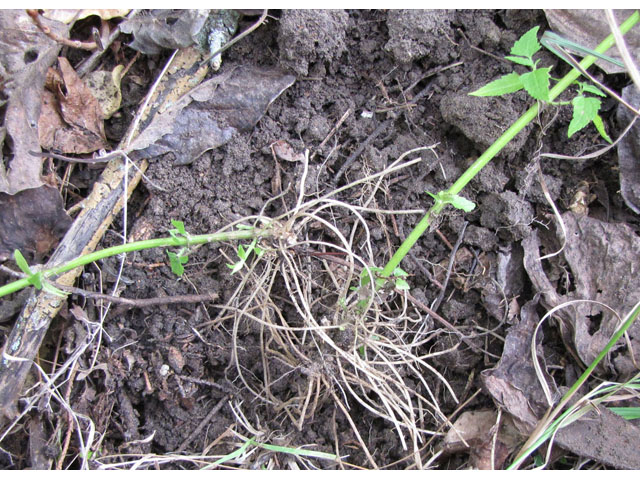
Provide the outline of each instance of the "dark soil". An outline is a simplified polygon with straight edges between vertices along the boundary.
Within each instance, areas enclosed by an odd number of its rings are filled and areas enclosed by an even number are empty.
[[[222,70],[236,64],[280,66],[298,78],[271,106],[255,128],[187,165],[175,166],[168,155],[153,160],[128,209],[131,238],[165,236],[171,219],[181,219],[191,233],[213,232],[242,217],[260,214],[266,203],[290,183],[293,188],[261,213],[274,218],[295,206],[303,164],[274,159],[271,144],[284,139],[296,152],[312,151],[306,182],[307,194],[322,193],[383,169],[411,148],[435,145],[434,150],[415,153],[426,160],[386,179],[370,206],[386,210],[425,209],[433,202],[427,193],[446,189],[531,103],[524,93],[489,99],[471,97],[467,94],[513,68],[487,54],[504,57],[516,39],[535,25],[547,28],[542,11],[272,11],[273,19],[225,53]],[[237,305],[261,288],[257,282],[267,268],[261,263],[238,298],[232,298],[243,277],[231,274],[226,264],[235,261],[234,244],[204,246],[191,253],[183,279],[172,274],[163,250],[150,250],[127,256],[121,280],[123,297],[140,298],[217,292],[216,302],[131,309],[112,306],[93,365],[100,365],[74,386],[70,402],[75,411],[91,417],[102,437],[98,454],[106,464],[151,454],[226,455],[242,444],[231,430],[250,437],[260,432],[265,443],[340,453],[348,466],[373,467],[353,429],[359,432],[377,467],[412,468],[417,460],[405,429],[406,450],[394,425],[355,400],[337,369],[337,355],[327,344],[313,345],[299,332],[292,334],[301,352],[287,351],[272,331],[246,316],[238,321],[224,305]],[[419,419],[421,460],[431,459],[448,429],[446,421],[463,402],[467,411],[494,407],[493,399],[481,388],[480,373],[495,366],[502,353],[507,327],[517,322],[518,310],[536,294],[523,267],[521,241],[553,220],[539,183],[538,164],[550,195],[562,211],[568,210],[578,191],[589,190],[588,215],[606,222],[627,223],[638,233],[638,223],[621,199],[614,154],[579,162],[537,158],[540,151],[574,155],[599,142],[596,130],[589,127],[567,140],[568,112],[548,109],[473,180],[463,194],[479,206],[468,215],[450,208],[415,245],[401,267],[409,273],[410,295],[428,306],[441,297],[436,311],[471,339],[466,343],[410,302],[407,314],[414,322],[409,328],[432,333],[414,353],[418,355],[448,351],[427,361],[433,368],[398,368],[402,383],[439,406]],[[354,241],[354,251],[375,265],[383,266],[422,215],[384,215],[362,212],[371,229],[373,258],[368,258],[361,241]],[[326,265],[343,268],[300,251],[292,255],[309,286],[312,312],[316,318],[333,318],[339,301]],[[279,309],[289,327],[303,326],[282,273],[275,272],[269,295],[275,305],[251,313],[264,322]],[[124,78],[125,113],[106,128],[110,141],[118,140],[147,87]],[[114,258],[85,270],[82,289],[110,291],[120,262]],[[27,429],[6,439],[4,465],[15,469],[30,466],[23,452],[28,441]],[[243,468],[289,468],[288,457],[261,449],[238,464]],[[551,328],[545,334],[545,355],[556,365],[576,362]],[[49,350],[60,337],[69,352],[82,334],[70,317],[50,332]],[[335,234],[318,223],[296,233],[311,240],[339,243]],[[432,468],[467,468],[471,461],[465,452],[439,457]],[[332,218],[336,229],[348,238],[355,220],[347,210],[334,209]],[[373,190],[367,186],[338,194],[337,199],[360,207]],[[142,57],[137,78],[154,78],[164,59]],[[122,221],[117,219],[101,244],[104,248],[121,242]],[[351,329],[329,334],[332,341],[346,349],[355,344]],[[95,303],[74,295],[68,305],[80,304],[94,321],[98,313]],[[297,460],[300,467],[337,468],[335,461]],[[618,132],[613,104],[603,114],[609,132]],[[76,184],[90,186],[95,170],[81,169]],[[399,314],[402,303],[397,296],[389,299],[385,312]],[[195,461],[176,460],[164,466],[172,468],[203,466]],[[441,291],[455,244],[460,239],[445,292]],[[550,54],[542,61],[555,65],[556,77],[567,68]],[[380,403],[371,387],[357,392],[373,404]],[[318,147],[347,110],[349,114],[328,142]],[[558,385],[568,384],[561,368],[553,370]],[[244,16],[239,29],[247,28],[256,18]],[[455,397],[433,372],[444,375]],[[282,258],[272,263],[284,270]],[[206,417],[221,402],[214,416]]]

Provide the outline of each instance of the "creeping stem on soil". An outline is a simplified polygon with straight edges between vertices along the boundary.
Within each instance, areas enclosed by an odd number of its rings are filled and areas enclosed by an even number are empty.
[[[42,274],[45,279],[50,278],[105,258],[125,253],[160,247],[176,247],[196,245],[209,243],[251,239],[261,237],[267,237],[273,235],[270,229],[244,229],[235,231],[196,235],[191,235],[187,237],[166,237],[129,243],[108,248],[90,253],[58,266],[43,270]],[[29,278],[24,278],[0,287],[0,297],[10,294],[29,286]]]
[[[459,194],[468,183],[527,125],[537,117],[540,109],[540,103],[536,102],[479,157],[459,178],[446,192],[455,195]],[[439,214],[444,206],[441,202],[436,201],[421,220],[407,237],[386,265],[381,274],[382,279],[390,277],[394,270],[429,226],[432,216]],[[580,76],[580,72],[574,68],[557,83],[549,92],[549,102],[553,101]],[[625,35],[640,19],[640,14],[636,11],[624,22],[620,26],[621,33]],[[605,53],[616,42],[612,33],[594,50],[598,53]],[[586,70],[598,59],[593,56],[586,56],[579,65]]]

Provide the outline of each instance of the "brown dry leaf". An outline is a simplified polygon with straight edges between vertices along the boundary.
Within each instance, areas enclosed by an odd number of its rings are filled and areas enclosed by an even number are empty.
[[[153,10],[126,20],[120,24],[120,28],[123,33],[134,35],[134,41],[128,46],[147,55],[156,55],[162,52],[162,48],[175,49],[184,48],[198,43],[198,35],[205,26],[210,11],[206,9],[193,9],[189,10]]]
[[[40,151],[37,127],[40,113],[42,92],[48,68],[56,59],[61,46],[39,31],[24,10],[0,10],[0,75],[5,81],[2,91],[8,103],[4,121],[7,136],[0,136],[0,147],[6,139],[10,140],[11,154],[0,160],[0,191],[12,194],[24,189],[39,187],[43,183],[40,177],[42,160],[31,155],[28,151]],[[43,20],[44,24],[61,37],[68,37],[67,27],[59,22]]]
[[[13,195],[0,192],[0,261],[12,257],[14,249],[19,249],[30,263],[34,261],[38,262],[56,245],[71,223],[71,218],[65,213],[59,192],[54,188],[47,185],[43,185],[37,188],[23,190]]]
[[[518,432],[509,416],[502,416],[499,430],[494,446],[494,431],[496,427],[497,412],[493,410],[479,410],[477,411],[467,411],[461,414],[445,437],[442,444],[445,453],[454,453],[468,451],[475,468],[483,470],[492,468],[501,469],[506,459],[524,439]]]
[[[521,308],[521,318],[519,323],[508,330],[502,355],[497,367],[482,372],[481,377],[483,385],[497,403],[513,417],[516,425],[523,434],[529,434],[534,428],[549,406],[544,393],[535,371],[531,356],[531,343],[534,330],[539,318],[536,312],[538,300],[537,296]],[[545,373],[545,378],[555,401],[559,395],[553,379],[547,375],[544,360],[539,354],[538,358]],[[536,340],[541,341],[540,332]]]
[[[571,300],[590,300],[592,303],[582,302],[560,310],[555,314],[564,321],[558,323],[563,340],[568,347],[574,349],[585,365],[590,364],[605,346],[619,325],[619,319],[607,309],[593,302],[600,302],[614,309],[622,316],[631,310],[637,301],[640,288],[640,239],[631,227],[625,224],[604,222],[588,216],[579,216],[569,211],[562,215],[566,230],[567,243],[561,255],[548,259],[550,267],[544,269],[539,259],[541,243],[553,252],[557,242],[553,234],[546,234],[540,229],[522,242],[525,253],[525,268],[536,290],[541,292],[544,306],[549,309]],[[627,332],[635,356],[635,362],[624,341],[620,341],[598,368],[603,373],[615,370],[622,380],[627,379],[637,372],[636,366],[640,361],[640,322],[634,322]]]
[[[270,104],[286,89],[293,84],[295,77],[274,69],[263,69],[251,66],[237,66],[203,83],[181,98],[168,109],[155,117],[151,124],[131,143],[129,150],[138,150],[132,158],[150,158],[167,153],[174,153],[178,165],[190,164],[205,152],[224,144],[239,132],[247,131],[254,127],[263,115]]]
[[[542,387],[535,373],[531,356],[531,342],[534,329],[539,320],[536,310],[539,294],[521,308],[521,322],[508,331],[501,360],[496,368],[482,372],[481,378],[484,386],[496,403],[511,415],[517,428],[524,434],[529,434],[543,416],[548,407]],[[640,435],[640,429],[604,408],[590,413],[558,431],[555,437],[555,444],[572,452],[618,468],[640,468],[640,450],[635,446]],[[553,380],[548,374],[542,356],[537,355],[554,403],[558,400],[560,393]],[[537,248],[532,250],[523,242],[525,249],[525,260],[532,253],[537,256]],[[536,340],[541,340],[540,331]]]
[[[39,121],[39,135],[41,146],[46,149],[64,153],[90,153],[100,149],[109,147],[105,137],[102,108],[89,89],[73,69],[66,58],[60,57],[58,62],[66,93],[63,93],[61,85],[57,88],[55,94],[45,91],[43,95],[42,106],[42,111]]]
[[[290,144],[284,140],[279,140],[270,145],[277,158],[290,162],[298,162],[303,161],[305,157],[304,153],[300,152],[296,152]]]
[[[122,99],[121,86],[122,72],[124,69],[124,65],[117,65],[112,72],[102,70],[91,72],[85,76],[85,81],[88,88],[89,88],[101,107],[103,119],[108,119],[120,108]]]
[[[103,20],[108,20],[114,18],[125,17],[130,11],[130,9],[45,9],[42,14],[43,17],[61,22],[67,24],[95,15],[99,16]]]
[[[636,122],[631,129],[620,141],[618,145],[618,157],[620,188],[621,194],[627,206],[637,214],[640,214],[640,162],[638,162],[638,152],[640,152],[640,122]],[[640,105],[640,93],[634,83],[623,89],[622,98],[631,105]],[[620,104],[617,110],[617,116],[621,125],[628,125],[632,120],[634,116],[624,105]]]

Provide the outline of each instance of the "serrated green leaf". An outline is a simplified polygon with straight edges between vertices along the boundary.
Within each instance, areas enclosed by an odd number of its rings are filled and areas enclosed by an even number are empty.
[[[539,25],[531,29],[527,32],[518,40],[514,44],[509,54],[523,57],[531,57],[542,48],[538,41],[537,36]]]
[[[585,83],[582,84],[584,92],[588,92],[602,97],[606,97],[606,94],[604,93],[599,89],[593,85]]]
[[[569,138],[578,131],[582,129],[592,121],[598,113],[602,102],[598,99],[593,97],[576,96],[572,101],[573,109],[573,116],[568,129],[568,136]]]
[[[174,226],[178,233],[182,234],[182,235],[186,236],[186,232],[185,227],[183,222],[178,220],[171,220],[172,225]]]
[[[238,245],[237,250],[237,256],[242,260],[246,260],[248,257],[248,255],[243,246],[244,245]]]
[[[493,81],[477,90],[473,92],[469,93],[469,95],[482,97],[489,96],[500,96],[506,94],[515,92],[520,90],[524,87],[520,79],[520,75],[514,72],[505,75],[498,79]]]
[[[611,139],[607,133],[602,119],[598,114],[596,114],[592,121],[593,121],[594,125],[601,136],[609,143],[613,143]]]
[[[528,58],[516,56],[505,56],[506,59],[518,64],[533,68],[534,67],[534,63],[531,58]]]
[[[173,273],[179,277],[183,275],[184,271],[183,263],[187,263],[181,259],[186,257],[180,257],[175,253],[170,251],[166,251],[170,262],[170,266]]]
[[[400,290],[408,290],[411,288],[410,287],[406,280],[403,279],[398,277],[395,281],[395,287]]]
[[[396,267],[393,272],[393,276],[398,277],[405,277],[409,275],[408,273],[399,267]]]
[[[520,78],[525,89],[534,99],[542,101],[549,101],[549,82],[550,76],[549,74],[550,68],[541,68],[527,73],[520,76]]]

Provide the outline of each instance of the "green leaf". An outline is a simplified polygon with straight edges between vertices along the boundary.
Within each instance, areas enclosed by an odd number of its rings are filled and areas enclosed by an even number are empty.
[[[231,269],[231,275],[235,274],[236,273],[242,269],[245,263],[243,260],[239,261],[234,264],[227,264],[227,267]]]
[[[29,284],[34,286],[36,289],[41,290],[42,288],[42,276],[41,272],[33,273],[24,257],[18,249],[14,249],[14,258],[17,265],[24,274],[28,276],[27,281],[28,279]]]
[[[601,105],[601,101],[599,99],[592,97],[577,96],[572,100],[573,110],[573,117],[569,125],[568,132],[568,136],[569,138],[578,131],[580,130],[590,123],[597,115]]]
[[[527,32],[518,40],[514,44],[514,45],[510,51],[511,55],[530,58],[542,48],[538,41],[537,36],[539,25],[531,29]]]
[[[636,420],[640,418],[640,407],[608,407],[611,411],[627,420]]]
[[[188,261],[188,256],[184,255],[183,256],[179,256],[173,252],[167,250],[166,252],[168,256],[170,262],[170,266],[173,273],[178,276],[182,276],[184,272],[183,264],[186,264]]]
[[[174,226],[177,231],[177,233],[179,233],[184,236],[186,236],[187,235],[184,224],[182,221],[176,220],[171,220],[172,225]]]
[[[602,118],[597,114],[596,114],[592,121],[593,121],[595,127],[602,137],[603,138],[609,143],[613,143],[606,131],[604,125]]]
[[[514,72],[505,75],[498,79],[493,81],[477,90],[473,92],[469,93],[469,95],[482,97],[489,96],[499,96],[521,90],[524,86],[518,74]]]
[[[408,290],[411,288],[410,287],[406,280],[403,279],[398,277],[395,281],[395,287],[400,290]]]
[[[549,101],[549,80],[550,76],[549,74],[550,68],[541,68],[527,73],[520,76],[520,78],[525,89],[534,99],[544,101]]]
[[[505,58],[515,63],[529,67],[534,68],[534,63],[531,58],[520,57],[516,56],[506,56]]]
[[[445,205],[450,204],[456,208],[464,211],[468,213],[472,211],[476,207],[475,203],[463,197],[456,194],[452,194],[445,191],[441,191],[434,195],[427,191],[426,193],[433,197],[438,205],[438,203]]]
[[[585,83],[582,83],[583,90],[590,93],[601,96],[602,97],[606,97],[606,94],[602,92],[602,91],[593,85]]]
[[[14,258],[17,265],[23,273],[29,276],[33,276],[33,273],[28,265],[27,261],[18,249],[14,249]]]
[[[370,274],[369,276],[369,272],[367,269],[363,269],[360,274],[360,286],[364,286],[368,285],[371,281]],[[370,272],[371,271],[374,276],[380,273],[383,269],[380,267],[371,266],[373,267],[369,267]]]
[[[408,273],[399,267],[396,267],[393,272],[393,276],[398,277],[405,277],[409,275]]]
[[[456,208],[462,210],[467,213],[472,211],[476,207],[475,203],[461,196],[455,195],[450,203]]]
[[[47,292],[51,294],[59,296],[64,298],[68,296],[70,294],[67,292],[65,292],[59,289],[53,285],[45,281],[42,285],[42,289]]]
[[[243,246],[244,245],[238,245],[237,250],[237,255],[241,260],[246,261],[248,257],[248,254]]]

